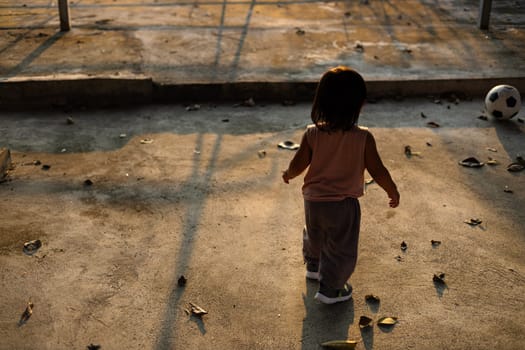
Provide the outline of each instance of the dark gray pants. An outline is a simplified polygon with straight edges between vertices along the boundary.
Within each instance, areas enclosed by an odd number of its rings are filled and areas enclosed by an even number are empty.
[[[326,286],[341,290],[356,268],[361,211],[358,199],[352,198],[347,198],[337,202],[322,202],[304,201],[306,227],[303,236],[303,254],[305,261],[319,262],[320,281]]]

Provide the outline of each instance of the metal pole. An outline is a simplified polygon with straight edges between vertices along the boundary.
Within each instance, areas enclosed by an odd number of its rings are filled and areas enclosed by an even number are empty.
[[[60,21],[60,30],[63,31],[69,31],[71,27],[70,24],[69,11],[68,0],[58,0],[59,15]]]
[[[491,9],[492,0],[480,0],[480,10],[478,22],[478,25],[480,29],[484,30],[488,29],[489,25],[489,21]]]

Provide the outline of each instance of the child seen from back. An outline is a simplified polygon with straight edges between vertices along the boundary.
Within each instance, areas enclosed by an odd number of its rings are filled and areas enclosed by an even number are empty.
[[[374,138],[368,129],[356,125],[367,94],[365,82],[361,75],[351,68],[340,66],[326,71],[318,84],[310,115],[314,125],[308,127],[302,138],[300,147],[282,176],[285,183],[299,175],[308,168],[302,188],[306,223],[303,233],[303,254],[307,269],[306,278],[319,280],[319,289],[314,298],[327,305],[348,300],[352,297],[352,287],[347,282],[354,271],[357,260],[357,255],[361,213],[358,198],[364,194],[364,174],[365,168],[373,178],[388,194],[390,207],[394,208],[398,206],[400,196],[395,183],[379,156]]]

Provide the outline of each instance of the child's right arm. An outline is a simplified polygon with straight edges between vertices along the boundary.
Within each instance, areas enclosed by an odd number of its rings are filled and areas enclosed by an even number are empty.
[[[288,184],[290,180],[301,174],[308,166],[311,160],[312,152],[306,138],[306,132],[302,138],[300,146],[298,150],[293,158],[290,163],[288,169],[284,171],[282,177],[284,182]]]
[[[399,204],[400,196],[396,186],[389,172],[384,165],[379,155],[373,135],[369,132],[367,136],[365,148],[365,167],[373,178],[387,193],[390,199],[389,205],[393,208],[397,207]]]

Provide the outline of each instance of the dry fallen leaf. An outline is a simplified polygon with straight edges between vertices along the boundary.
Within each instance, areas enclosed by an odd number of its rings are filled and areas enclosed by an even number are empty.
[[[42,246],[42,242],[41,241],[37,239],[38,240],[27,241],[29,242],[24,243],[23,252],[29,255],[35,254],[34,253]]]
[[[359,327],[362,329],[368,327],[370,327],[372,324],[372,319],[366,316],[361,316],[359,320]]]
[[[396,324],[397,322],[397,317],[382,317],[384,318],[380,318],[377,323],[378,323],[379,326],[391,326]]]
[[[476,226],[481,224],[482,222],[483,221],[477,218],[470,218],[472,219],[465,220],[463,221],[467,224],[472,226]]]
[[[365,301],[371,303],[378,303],[380,302],[380,298],[378,296],[371,294],[369,294],[365,296]]]
[[[191,313],[196,316],[200,316],[199,317],[203,315],[208,314],[208,312],[199,306],[190,302],[191,309]]]
[[[296,29],[296,34],[300,36],[305,35],[305,30],[302,29],[298,27],[294,28]]]
[[[474,157],[469,157],[459,162],[460,165],[467,167],[473,167],[471,168],[480,167],[484,165],[484,164],[485,163],[481,162]]]
[[[444,281],[445,275],[444,273],[440,273],[438,274],[434,274],[433,277],[433,281],[440,284],[446,284],[445,279]]]
[[[248,98],[248,99],[242,102],[241,105],[241,106],[248,107],[255,107],[256,104],[253,98]]]
[[[33,310],[34,304],[29,300],[27,304],[26,308],[22,314],[19,321],[19,325],[22,325],[28,321],[31,316],[33,312]]]
[[[186,285],[187,281],[187,280],[184,275],[181,275],[178,280],[177,283],[179,287],[184,287]]]
[[[193,105],[189,105],[186,107],[186,111],[195,111],[200,110],[201,106],[198,104],[191,104]]]
[[[523,164],[517,163],[512,163],[507,166],[507,171],[512,172],[517,172],[521,171],[525,169],[525,166]]]
[[[285,140],[287,141],[280,142],[278,145],[279,149],[280,148],[291,150],[295,150],[299,149],[300,145],[293,142],[294,141]]]
[[[321,346],[326,348],[333,349],[353,349],[357,346],[357,341],[349,340],[332,340],[334,341],[329,341],[321,343]]]
[[[414,155],[418,155],[418,157],[421,153],[422,152],[418,152],[412,151],[411,146],[408,145],[404,147],[404,152],[407,157],[410,157]]]

